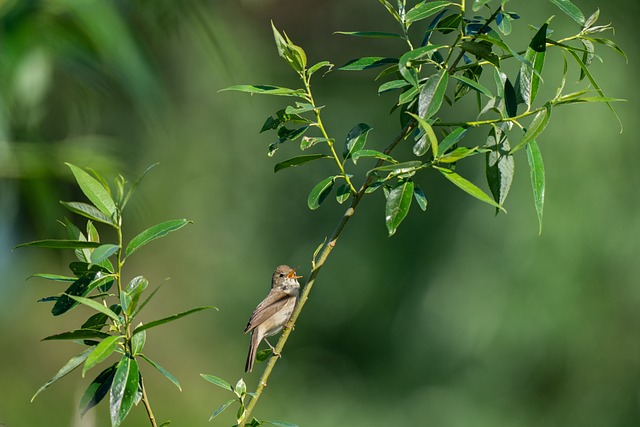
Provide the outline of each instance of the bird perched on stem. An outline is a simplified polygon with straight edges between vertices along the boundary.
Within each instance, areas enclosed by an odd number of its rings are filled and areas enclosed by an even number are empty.
[[[280,356],[276,352],[274,347],[266,340],[266,337],[274,335],[281,331],[291,316],[299,297],[300,285],[297,279],[303,276],[296,276],[296,270],[286,265],[280,265],[276,269],[272,277],[272,286],[270,292],[266,297],[256,308],[252,314],[246,327],[244,333],[252,332],[250,347],[245,367],[245,372],[251,372],[253,367],[257,350],[261,341],[265,340],[275,355]]]

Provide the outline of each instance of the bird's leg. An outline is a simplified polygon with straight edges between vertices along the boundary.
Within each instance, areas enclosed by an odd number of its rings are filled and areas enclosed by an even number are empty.
[[[264,340],[268,345],[272,351],[272,354],[277,357],[281,357],[281,354],[277,352],[274,346],[265,338],[264,339]]]

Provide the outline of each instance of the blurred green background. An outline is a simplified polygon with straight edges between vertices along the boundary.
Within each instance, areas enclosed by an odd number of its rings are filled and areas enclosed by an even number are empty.
[[[394,30],[392,21],[377,1],[247,0],[230,2],[191,0],[76,1],[72,0],[10,0],[0,3],[0,355],[0,426],[108,426],[106,405],[78,419],[78,400],[91,379],[74,372],[29,403],[32,394],[79,350],[72,342],[39,342],[42,337],[75,327],[87,315],[77,310],[62,318],[51,318],[49,306],[35,301],[61,290],[58,285],[26,277],[36,272],[64,273],[71,255],[29,248],[10,251],[19,242],[63,235],[56,221],[66,214],[56,202],[80,198],[64,161],[135,179],[151,163],[161,162],[147,177],[128,209],[128,236],[165,219],[188,217],[194,224],[141,250],[128,265],[128,276],[143,274],[154,284],[170,278],[144,316],[148,321],[198,305],[215,304],[221,311],[201,313],[149,332],[146,353],[180,379],[183,393],[146,365],[146,382],[157,417],[179,426],[204,426],[215,407],[231,397],[200,378],[199,373],[215,374],[234,383],[242,375],[249,339],[241,333],[251,312],[266,293],[274,266],[287,262],[308,276],[313,249],[331,232],[344,208],[331,200],[313,213],[306,208],[306,194],[326,173],[319,165],[273,174],[273,164],[296,150],[283,147],[272,160],[265,155],[272,135],[257,133],[267,115],[284,106],[284,100],[224,92],[218,89],[240,83],[296,85],[288,66],[275,53],[269,19],[306,50],[311,63],[326,59],[339,65],[354,57],[397,52],[392,41],[351,40],[331,33],[341,30]],[[629,64],[609,49],[599,49],[605,63],[594,62],[592,70],[607,95],[630,100],[615,106],[626,128],[623,134],[604,104],[557,108],[540,142],[547,173],[544,233],[539,237],[524,151],[516,159],[516,178],[503,216],[430,173],[419,180],[430,202],[426,214],[415,208],[393,238],[386,238],[381,192],[363,202],[325,267],[254,415],[262,419],[283,419],[305,426],[429,425],[447,427],[640,426],[640,214],[640,150],[633,126],[638,117],[637,50],[637,1],[575,1],[587,16],[601,6],[600,23],[614,22],[617,43],[629,54]],[[316,82],[316,96],[329,131],[340,140],[359,121],[374,126],[369,147],[381,149],[398,130],[397,117],[387,115],[393,98],[376,95],[375,73],[331,73]],[[508,7],[522,16],[513,44],[522,49],[533,34],[524,24],[539,25],[553,14],[555,34],[572,35],[577,26],[550,3],[512,0]],[[545,91],[553,93],[562,59],[558,52],[547,56]],[[133,410],[125,425],[147,425],[142,407]],[[485,181],[480,165],[462,170],[477,184]],[[216,418],[215,425],[233,425],[231,411]],[[260,368],[244,379],[254,389]],[[569,78],[574,83],[579,73],[574,67]]]

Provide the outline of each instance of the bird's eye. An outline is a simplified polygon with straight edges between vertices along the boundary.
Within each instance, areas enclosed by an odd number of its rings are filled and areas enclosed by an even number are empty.
[[[279,276],[280,277],[284,277],[285,276],[284,273],[280,273]]]

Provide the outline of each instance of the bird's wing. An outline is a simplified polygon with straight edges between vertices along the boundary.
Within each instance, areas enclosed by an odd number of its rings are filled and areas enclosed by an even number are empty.
[[[275,292],[270,292],[266,298],[256,307],[245,329],[245,333],[249,332],[279,311],[293,296],[284,292],[279,291]]]

